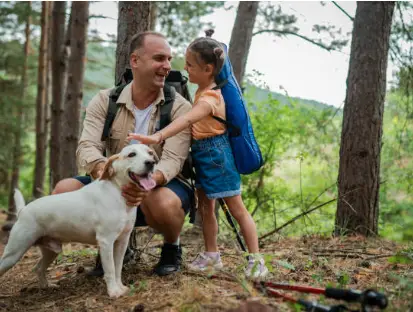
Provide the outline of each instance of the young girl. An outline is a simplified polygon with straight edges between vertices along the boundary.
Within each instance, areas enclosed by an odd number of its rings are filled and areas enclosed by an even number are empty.
[[[214,211],[216,198],[224,198],[232,215],[239,225],[250,254],[248,265],[245,271],[246,276],[254,278],[265,276],[268,272],[263,258],[259,253],[257,233],[254,221],[244,205],[241,196],[241,180],[236,168],[225,125],[216,120],[211,116],[215,116],[225,119],[225,103],[220,90],[212,90],[216,86],[214,78],[220,71],[224,62],[224,53],[223,48],[219,42],[209,37],[195,39],[188,47],[185,55],[186,61],[184,69],[188,72],[189,81],[198,85],[192,110],[185,115],[178,118],[165,128],[150,136],[130,134],[127,139],[134,139],[146,144],[158,144],[192,125],[193,142],[191,148],[196,174],[196,185],[203,224],[203,232],[205,243],[205,252],[199,254],[195,261],[190,264],[190,269],[201,271],[211,268],[220,270],[223,266],[217,244],[218,226]]]

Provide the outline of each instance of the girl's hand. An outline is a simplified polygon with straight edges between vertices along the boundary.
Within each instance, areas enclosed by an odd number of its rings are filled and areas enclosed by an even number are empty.
[[[158,132],[158,133],[151,135],[150,136],[137,134],[133,133],[129,133],[127,139],[127,140],[131,140],[133,139],[138,141],[144,144],[157,144],[161,143],[162,139],[162,135]]]

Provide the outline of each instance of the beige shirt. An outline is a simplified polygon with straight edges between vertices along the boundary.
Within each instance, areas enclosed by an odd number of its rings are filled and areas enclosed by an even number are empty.
[[[86,115],[83,124],[83,128],[76,153],[79,169],[89,174],[94,168],[96,164],[108,159],[102,155],[105,149],[107,157],[120,152],[124,146],[130,143],[126,140],[128,132],[134,132],[135,126],[135,120],[133,110],[134,105],[132,100],[131,83],[122,90],[116,105],[120,105],[108,138],[105,142],[101,141],[102,132],[108,109],[110,89],[102,90],[92,99],[86,109]],[[190,127],[174,136],[169,138],[161,145],[158,144],[150,146],[155,150],[160,160],[154,169],[162,172],[167,183],[179,174],[189,151],[191,136]],[[159,94],[154,103],[149,122],[148,131],[149,135],[154,133],[159,126],[160,114],[160,107],[164,102],[164,97],[163,90],[160,90]],[[176,92],[176,96],[171,113],[171,119],[172,121],[188,112],[191,108],[191,104]]]

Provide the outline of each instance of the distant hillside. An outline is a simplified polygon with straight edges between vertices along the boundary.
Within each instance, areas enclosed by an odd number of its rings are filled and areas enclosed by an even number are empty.
[[[263,101],[267,100],[270,93],[272,98],[278,100],[282,104],[286,105],[291,104],[291,102],[297,103],[304,106],[310,106],[314,108],[322,110],[327,109],[331,109],[335,110],[336,108],[334,106],[316,101],[317,100],[304,99],[297,97],[288,97],[280,93],[275,92],[268,90],[260,88],[251,84],[248,84],[244,92],[252,93],[255,100],[258,101]]]
[[[99,90],[109,88],[114,85],[115,57],[115,53],[116,49],[114,45],[104,46],[98,43],[92,43],[88,45],[87,56],[87,61],[84,84],[84,94],[83,105],[86,106],[92,98]],[[333,106],[313,100],[296,97],[292,97],[290,98],[280,93],[274,92],[257,87],[249,83],[246,88],[245,92],[252,93],[255,100],[258,101],[264,101],[268,99],[268,95],[270,92],[272,97],[281,103],[287,105],[292,101],[304,106],[310,106],[317,109],[337,109]],[[179,59],[176,59],[173,65],[174,68],[179,68],[183,66],[183,62]],[[194,91],[195,87],[191,86],[191,91]]]

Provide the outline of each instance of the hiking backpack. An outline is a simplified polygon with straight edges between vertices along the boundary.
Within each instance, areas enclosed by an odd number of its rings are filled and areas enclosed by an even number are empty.
[[[226,112],[226,120],[213,116],[217,120],[227,125],[229,139],[235,162],[237,169],[240,174],[249,174],[259,169],[263,164],[263,158],[258,144],[254,136],[253,130],[247,107],[240,88],[234,75],[231,63],[228,56],[226,45],[222,43],[225,54],[225,60],[222,69],[215,79],[217,84],[214,89],[220,89],[225,102]]]

